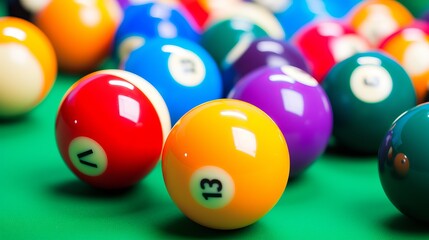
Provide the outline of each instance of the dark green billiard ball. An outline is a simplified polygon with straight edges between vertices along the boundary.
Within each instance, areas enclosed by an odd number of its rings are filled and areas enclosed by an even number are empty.
[[[251,20],[243,18],[231,18],[222,20],[211,25],[203,32],[200,43],[213,58],[220,69],[223,70],[234,63],[239,58],[252,42],[254,40],[261,37],[265,37],[269,36],[268,32]],[[226,96],[234,84],[226,78],[224,84],[223,95]]]
[[[379,163],[379,175],[383,189],[390,201],[404,214],[412,218],[429,223],[429,153],[428,149],[429,137],[429,103],[424,103],[413,108],[407,111],[395,120],[385,136],[380,146],[378,155]]]
[[[416,105],[416,95],[410,78],[403,68],[393,59],[382,53],[373,51],[375,52],[368,52],[358,53],[336,64],[329,72],[322,85],[326,92],[331,103],[334,118],[333,135],[337,146],[343,149],[357,153],[368,154],[376,154],[380,143],[391,124],[400,114]]]
[[[210,26],[203,32],[201,40],[201,45],[212,55],[216,62],[220,65],[225,59],[230,53],[233,49],[238,48],[244,43],[247,47],[251,42],[255,38],[268,36],[268,33],[255,23],[247,19],[241,18],[232,18],[230,19],[221,20]],[[245,47],[243,51],[246,49]]]

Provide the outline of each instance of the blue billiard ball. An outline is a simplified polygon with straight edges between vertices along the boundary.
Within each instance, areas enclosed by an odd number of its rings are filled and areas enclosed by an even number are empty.
[[[142,77],[154,85],[163,97],[170,112],[172,123],[175,123],[181,116],[194,107],[207,101],[221,98],[222,94],[222,82],[219,71],[215,62],[211,56],[198,44],[188,40],[179,38],[173,39],[166,39],[159,38],[148,41],[146,44],[132,52],[122,66],[126,70],[132,72]]]
[[[266,6],[272,11],[281,24],[285,31],[287,37],[293,36],[295,32],[310,22],[321,19],[338,19],[342,18],[357,4],[362,0],[340,0],[342,1],[334,0],[253,0],[253,1]]]
[[[162,3],[149,2],[149,3],[130,5],[124,9],[124,17],[117,30],[114,41],[114,55],[120,60],[125,59],[131,51],[143,45],[148,39],[160,37],[169,39],[179,37],[188,39],[194,41],[199,41],[201,33],[201,31],[193,19],[181,8],[177,5]]]

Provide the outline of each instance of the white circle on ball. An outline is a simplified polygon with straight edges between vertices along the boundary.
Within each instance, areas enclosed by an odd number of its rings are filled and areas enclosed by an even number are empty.
[[[190,192],[193,198],[197,203],[206,208],[213,209],[218,209],[226,206],[230,203],[234,196],[235,192],[235,186],[234,182],[232,178],[226,171],[221,168],[214,166],[207,166],[200,168],[193,173],[190,179],[190,185],[189,183]]]
[[[428,58],[429,54],[429,43],[421,41],[422,42],[417,42],[411,43],[405,51],[404,53],[403,62],[404,67],[410,75],[415,76],[422,75],[428,72],[429,72],[429,62]]]
[[[107,156],[103,148],[94,140],[90,138],[86,137],[77,137],[71,141],[68,151],[70,160],[76,169],[80,172],[86,175],[91,176],[98,176],[104,173],[107,167],[108,161]]]
[[[315,87],[319,85],[316,79],[311,76],[311,75],[304,71],[299,68],[293,66],[287,65],[285,65],[281,67],[281,71],[285,74],[291,77],[292,77],[293,81],[295,81],[307,86],[311,87]]]
[[[204,64],[200,57],[191,51],[178,46],[170,45],[164,45],[161,50],[170,54],[168,61],[168,68],[173,79],[178,83],[184,86],[193,87],[199,85],[205,79],[206,73],[206,69]]]
[[[37,105],[43,98],[44,76],[43,69],[35,55],[25,45],[14,43],[5,43],[0,45],[0,109],[1,111],[0,116],[13,116],[25,113],[27,112]]]
[[[384,68],[378,65],[363,65],[355,69],[351,75],[350,80],[350,86],[353,93],[357,98],[364,102],[371,103],[377,103],[382,101],[386,99],[390,94],[392,90],[393,84],[392,79],[388,71]]]

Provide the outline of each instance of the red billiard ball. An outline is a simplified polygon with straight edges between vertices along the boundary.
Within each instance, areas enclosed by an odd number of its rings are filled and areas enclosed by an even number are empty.
[[[348,25],[338,20],[325,20],[323,21],[316,21],[309,24],[302,28],[293,36],[292,41],[304,55],[308,62],[311,71],[313,75],[320,84],[324,79],[329,70],[337,63],[349,57],[358,52],[368,51],[370,48],[368,41],[358,34]]]
[[[137,75],[121,70],[103,70],[85,76],[72,86],[66,94],[60,106],[56,121],[56,138],[58,147],[62,157],[67,165],[75,175],[85,182],[98,188],[111,189],[125,188],[135,184],[150,172],[159,160],[164,141],[170,129],[170,118],[165,102],[156,89],[146,81]]]

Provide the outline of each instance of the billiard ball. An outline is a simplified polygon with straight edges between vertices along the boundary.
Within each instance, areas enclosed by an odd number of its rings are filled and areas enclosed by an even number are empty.
[[[235,99],[220,99],[207,102],[194,108],[184,115],[171,131],[166,141],[162,156],[162,170],[165,184],[170,196],[179,209],[189,218],[197,223],[210,228],[219,229],[236,229],[250,225],[257,221],[272,209],[284,192],[289,177],[289,157],[288,148],[282,133],[274,122],[261,110],[253,105]]]
[[[20,18],[24,19],[28,21],[32,21],[35,14],[43,8],[51,0],[8,0],[6,1],[7,7],[7,12],[9,16],[17,17]]]
[[[59,151],[68,168],[79,178],[93,187],[105,189],[120,189],[129,187],[135,184],[150,172],[159,160],[164,142],[171,126],[167,107],[159,92],[149,83],[137,75],[121,70],[103,70],[86,75],[78,81],[68,90],[61,103],[57,115],[55,128],[56,140]]]
[[[337,19],[341,19],[345,17],[356,5],[362,2],[362,0],[345,0],[341,1],[335,0],[323,0],[326,9],[329,14],[333,17]],[[315,3],[312,5],[316,5],[319,3]],[[311,4],[311,0],[309,3]]]
[[[213,24],[222,20],[229,19],[235,17],[248,19],[266,31],[272,38],[284,40],[286,36],[285,32],[277,18],[269,10],[258,4],[250,2],[238,1],[233,1],[225,5],[221,11],[213,11],[209,16],[206,26],[209,26]]]
[[[331,18],[330,14],[326,10],[324,3],[321,1],[317,2],[321,4],[311,6],[307,3],[310,1],[290,1],[286,0],[274,1],[256,0],[254,1],[269,7],[281,24],[288,37],[293,36],[300,28],[318,18]]]
[[[204,102],[222,97],[222,82],[219,71],[214,61],[208,53],[200,46],[196,43],[185,39],[167,39],[157,38],[149,41],[141,47],[133,51],[123,65],[123,69],[134,73],[142,77],[151,83],[158,90],[165,100],[169,110],[172,123],[174,123],[184,114],[192,108]]]
[[[380,52],[374,51],[356,54],[340,62],[333,67],[322,84],[331,102],[334,119],[333,134],[337,147],[341,146],[356,153],[367,154],[372,154],[377,152],[379,144],[391,124],[398,115],[416,105],[416,95],[410,78],[402,66],[390,57]]]
[[[423,15],[424,17],[425,12],[429,10],[429,1],[427,0],[416,0],[412,1],[406,0],[396,0],[400,3],[405,7],[412,13],[414,17],[419,18],[421,18]]]
[[[349,57],[355,53],[369,50],[370,48],[368,41],[356,33],[352,28],[342,21],[338,20],[325,20],[321,21],[316,21],[308,24],[296,32],[291,41],[302,53],[307,60],[312,74],[319,83],[323,82],[324,78],[328,72],[336,63]]]
[[[87,73],[92,71],[101,64],[110,53],[111,46],[116,29],[122,18],[122,13],[119,6],[115,0],[95,0],[91,1],[71,0],[67,1],[59,0],[51,0],[43,9],[36,14],[35,19],[36,25],[48,36],[54,47],[57,56],[60,69],[70,73]]]
[[[410,24],[414,21],[414,18],[410,12],[403,5],[396,1],[386,0],[370,0],[366,1],[363,1],[352,9],[346,16],[346,20],[358,33],[366,38],[375,48],[383,39],[399,29],[400,28]]]
[[[149,2],[141,4],[131,5],[126,8],[124,12],[124,17],[116,32],[114,42],[114,51],[115,55],[119,61],[124,61],[132,51],[145,44],[149,39],[156,38],[166,38],[170,39],[179,37],[198,42],[200,37],[201,31],[199,28],[190,16],[187,17],[186,12],[177,5],[170,4],[159,2]]]
[[[263,37],[253,40],[251,43],[238,59],[230,65],[226,65],[222,66],[222,76],[224,83],[226,89],[231,89],[234,84],[241,78],[255,69],[266,66],[275,67],[286,65],[295,66],[308,72],[310,72],[307,62],[302,53],[294,46],[285,40],[280,40],[269,37]]]
[[[378,167],[380,180],[385,193],[394,206],[405,215],[413,219],[429,223],[429,209],[427,205],[429,201],[429,153],[427,149],[429,126],[429,103],[423,103],[403,113],[394,121],[380,145],[378,156]]]
[[[310,22],[331,19],[341,19],[357,4],[362,0],[344,0],[340,1],[336,0],[310,0],[301,1],[279,0],[253,0],[252,2],[258,3],[271,10],[282,25],[288,38],[292,36],[301,28]]]
[[[333,122],[331,105],[325,92],[316,80],[307,73],[300,69],[293,66],[286,65],[281,67],[262,67],[242,77],[230,92],[229,97],[250,103],[258,107],[270,116],[279,127],[283,134],[287,142],[290,155],[290,176],[293,177],[297,176],[311,165],[323,153],[327,146],[331,135]]]
[[[208,19],[209,15],[211,11],[209,1],[199,0],[179,0],[180,4],[185,8],[187,12],[189,12],[192,17],[196,22],[201,29],[203,29]],[[216,1],[219,2],[219,0]]]
[[[229,8],[237,3],[242,2],[242,0],[179,0],[178,2],[189,12],[192,17],[202,29],[205,29],[211,23],[209,23],[213,17],[213,15],[218,15],[225,11],[229,11]]]
[[[261,37],[266,37],[270,35],[262,28],[249,19],[243,18],[232,18],[219,21],[210,26],[203,32],[200,43],[211,55],[220,67],[224,61],[231,63],[236,60],[254,39]]]
[[[2,17],[0,20],[0,118],[10,118],[17,117],[28,112],[35,107],[47,96],[55,81],[57,72],[57,64],[54,50],[49,40],[43,32],[30,22],[19,18],[11,17]]]
[[[217,22],[210,26],[203,32],[200,43],[213,58],[221,71],[224,71],[223,66],[229,66],[235,62],[243,53],[246,50],[253,40],[262,37],[266,37],[270,35],[267,32],[259,26],[250,20],[245,18],[232,18]],[[227,80],[223,85],[223,96],[226,96],[232,87],[230,83]]]
[[[429,81],[429,62],[427,58],[429,55],[429,23],[421,22],[415,22],[410,25],[402,28],[397,31],[383,40],[380,45],[379,48],[387,53],[400,63],[405,69],[411,78],[416,91],[418,103],[423,102],[425,98]]]

